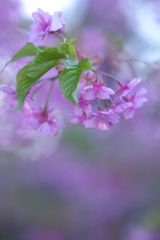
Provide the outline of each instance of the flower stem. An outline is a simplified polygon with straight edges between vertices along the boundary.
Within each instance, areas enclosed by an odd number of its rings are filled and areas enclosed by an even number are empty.
[[[136,73],[130,61],[126,60],[123,61],[126,62],[128,65],[134,77],[135,75],[136,77]]]
[[[49,33],[55,34],[59,39],[63,41],[63,39],[59,34],[54,31],[50,31]]]
[[[98,71],[98,73],[102,74],[114,79],[115,80],[119,83],[119,80],[113,76],[109,74],[104,72]]]
[[[100,98],[98,98],[98,107],[102,107],[100,105]]]
[[[102,83],[104,83],[102,78],[100,74],[98,74],[98,76]]]
[[[102,100],[104,104],[105,108],[107,108],[107,104],[105,100]]]
[[[49,82],[50,81],[47,81],[45,82],[39,86],[36,90],[32,92],[30,96],[31,98],[37,93],[39,89],[45,85],[45,84]]]
[[[67,40],[67,42],[69,38],[67,34],[65,33],[67,32],[62,31],[61,29],[60,31]]]
[[[44,109],[46,116],[48,113],[49,100],[51,95],[51,94],[54,82],[53,80],[51,83],[51,84],[47,98],[46,104]]]
[[[101,76],[100,75],[99,73],[98,76],[100,79],[103,84],[104,82]]]

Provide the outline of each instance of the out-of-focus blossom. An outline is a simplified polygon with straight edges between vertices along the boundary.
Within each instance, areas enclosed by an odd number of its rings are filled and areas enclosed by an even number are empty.
[[[85,128],[94,128],[98,130],[98,129],[103,131],[104,130],[108,130],[110,125],[120,122],[119,121],[120,116],[117,114],[111,109],[107,110],[109,111],[99,111],[97,112],[98,113],[92,112],[91,117],[88,117],[90,118],[84,121]]]
[[[50,32],[56,32],[59,30],[63,29],[65,26],[64,22],[62,21],[61,14],[60,12],[56,12],[52,15],[43,11],[42,9],[38,8],[38,10],[37,12],[33,12],[32,15],[35,20],[35,21],[31,26],[31,31],[29,35],[29,40],[30,42],[34,42],[41,38],[43,39],[47,33],[48,34]]]
[[[110,88],[108,88],[104,86],[106,84],[102,83],[98,83],[100,82],[98,80],[94,80],[96,81],[93,81],[93,85],[88,86],[84,88],[81,92],[82,93],[82,97],[86,100],[91,100],[97,98],[95,97],[102,99],[109,99],[111,94],[112,95],[115,94],[113,90]]]
[[[147,98],[143,96],[147,93],[147,90],[146,89],[142,87],[143,88],[141,88],[134,94],[127,95],[125,98],[126,100],[133,103],[133,105],[125,110],[124,115],[126,119],[129,119],[133,117],[135,113],[135,109],[141,107],[144,103],[145,102],[147,101]]]
[[[74,123],[77,124],[83,124],[87,117],[87,115],[82,109],[77,107],[77,105],[76,107],[74,104],[73,109],[74,114],[68,114],[69,120],[68,118],[68,122]],[[88,106],[88,110],[90,109]],[[87,109],[86,107],[85,111]]]
[[[41,133],[46,135],[48,136],[52,135],[56,135],[58,132],[59,128],[65,128],[65,124],[63,122],[59,122],[56,118],[56,117],[51,114],[51,113],[53,109],[50,109],[48,112],[48,114],[45,113],[44,108],[43,110],[40,106],[39,108],[34,111],[33,111],[32,115],[25,120],[26,124],[26,128],[29,130],[39,129]]]
[[[78,99],[78,104],[81,109],[87,114],[89,114],[91,112],[92,108],[92,106],[88,103],[89,102],[85,100],[81,97],[82,98]]]
[[[15,108],[16,108],[17,104],[17,100],[18,100],[17,96],[17,92],[14,86],[10,87],[2,87],[1,86],[0,91],[5,93],[7,94],[6,99],[9,106],[9,109],[12,110]],[[26,95],[23,107],[22,106],[21,110],[25,116],[27,116],[31,114],[32,110],[36,109],[35,108],[35,107],[33,99],[29,96],[29,91],[27,95]]]
[[[1,87],[0,90],[2,92],[7,94],[7,95],[6,99],[8,104],[11,109],[14,109],[15,108],[17,103],[17,99],[16,90],[14,86],[10,87]]]
[[[95,73],[92,71],[84,71],[81,76],[80,83],[79,81],[78,88],[79,92],[81,90],[90,84],[90,83],[95,76]]]
[[[124,96],[126,95],[133,90],[133,89],[137,84],[141,82],[141,79],[139,78],[135,78],[129,81],[124,85],[120,82],[120,84],[122,87],[121,89],[117,91],[117,96],[115,100],[120,99]]]

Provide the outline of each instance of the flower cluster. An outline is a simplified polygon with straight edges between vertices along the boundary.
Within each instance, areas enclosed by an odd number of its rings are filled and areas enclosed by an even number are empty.
[[[28,130],[38,130],[47,136],[58,134],[58,129],[66,127],[64,123],[59,121],[52,113],[55,101],[60,101],[64,103],[67,99],[68,106],[73,104],[73,114],[67,113],[69,122],[84,125],[85,128],[94,128],[98,130],[108,130],[110,126],[119,122],[120,116],[119,114],[123,112],[126,119],[132,118],[135,113],[135,109],[141,107],[147,100],[144,96],[147,91],[143,87],[137,90],[136,86],[141,82],[141,78],[134,78],[123,84],[120,80],[109,74],[104,72],[98,71],[98,66],[102,60],[97,54],[91,58],[87,58],[80,53],[79,49],[74,46],[76,39],[70,39],[70,41],[63,37],[63,32],[65,25],[61,17],[61,13],[56,12],[52,15],[43,11],[39,7],[38,11],[32,14],[35,20],[31,27],[31,31],[29,35],[29,41],[10,61],[21,61],[22,57],[35,56],[35,58],[27,63],[17,74],[17,87],[1,87],[0,91],[7,93],[7,102],[11,111],[15,112],[19,110],[23,116],[23,126]],[[50,35],[58,37],[62,41],[59,47],[37,47],[32,44],[40,39],[42,40]],[[120,87],[120,89],[116,91],[106,86],[101,75],[105,75],[115,80]],[[51,82],[46,101],[44,99],[46,89],[44,84]],[[59,96],[56,95],[57,91],[54,84],[56,79],[59,79],[59,88],[60,86]],[[39,101],[34,97],[35,93],[39,93],[40,97]],[[64,112],[67,109],[65,104],[60,111]],[[49,109],[49,104],[52,104],[52,108]],[[49,70],[55,70],[49,74]],[[57,96],[56,100],[53,96]],[[42,102],[43,106],[39,103]]]
[[[124,117],[127,119],[134,117],[135,109],[140,107],[148,100],[143,96],[147,93],[145,88],[141,88],[137,91],[133,91],[133,88],[142,80],[139,78],[135,78],[129,81],[124,85],[119,81],[118,82],[121,87],[116,93],[110,88],[106,87],[104,83],[100,83],[99,79],[97,77],[95,80],[91,81],[90,85],[84,87],[80,92],[82,97],[77,100],[80,107],[74,106],[74,114],[68,116],[70,117],[69,122],[73,122],[79,124],[84,124],[85,128],[93,128],[103,130],[108,130],[111,125],[119,122],[119,117],[120,119],[119,113],[124,112]],[[98,97],[99,104],[98,108],[98,112],[92,111],[92,107],[89,103],[89,101],[94,99]],[[104,106],[104,111],[100,106],[100,101],[103,100]],[[112,100],[110,95],[113,95],[114,100]]]

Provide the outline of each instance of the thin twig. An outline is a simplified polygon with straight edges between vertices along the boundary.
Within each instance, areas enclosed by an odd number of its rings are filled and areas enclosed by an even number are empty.
[[[48,113],[49,100],[51,95],[51,94],[54,82],[53,80],[51,83],[51,84],[47,98],[46,104],[44,109],[46,116]]]
[[[45,85],[45,84],[49,82],[50,81],[46,81],[46,82],[40,85],[36,90],[31,93],[30,97],[32,97],[37,93],[39,89]]]
[[[105,75],[115,80],[119,83],[119,80],[113,76],[109,74],[104,72],[98,71],[98,73]]]
[[[63,41],[63,39],[59,34],[54,31],[50,31],[49,33],[55,34],[59,39]]]
[[[101,76],[100,75],[99,73],[98,76],[100,79],[103,84],[104,82]]]

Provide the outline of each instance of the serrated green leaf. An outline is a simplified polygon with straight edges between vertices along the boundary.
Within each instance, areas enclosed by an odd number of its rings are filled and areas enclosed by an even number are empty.
[[[92,69],[92,67],[91,63],[90,63],[88,58],[85,58],[81,60],[78,65],[79,69],[81,69],[83,71],[88,71]]]
[[[44,46],[38,46],[39,49],[43,51],[44,50],[48,47]]]
[[[72,68],[77,68],[78,64],[78,61],[74,61],[70,59],[68,59],[64,62],[64,66],[65,65],[67,69]]]
[[[42,52],[37,55],[34,60],[31,61],[26,64],[28,65],[25,66],[18,72],[17,77],[17,88],[16,86],[18,101],[18,105],[16,109],[9,112],[15,112],[19,110],[20,110],[23,105],[25,97],[30,88],[34,85],[39,78],[40,78],[47,72],[52,68],[62,63],[61,62],[59,59],[61,59],[65,58],[65,54],[59,53],[58,48],[54,47],[51,47],[47,48]]]
[[[37,48],[34,44],[30,43],[27,43],[24,47],[19,50],[21,51],[18,51],[8,63],[7,62],[3,70],[1,71],[3,72],[6,66],[10,63],[18,60],[22,58],[30,56],[34,56],[38,54],[40,51],[41,53],[41,49]]]
[[[77,88],[82,72],[87,70],[91,70],[92,68],[88,58],[86,58],[84,59],[78,63],[75,61],[67,60],[66,59],[65,64],[67,67],[60,73],[59,78],[59,82],[61,90],[65,97],[70,101],[76,104],[78,104],[77,93]],[[73,62],[73,68],[72,65],[71,65]]]
[[[67,53],[73,61],[74,60],[75,60],[77,56],[77,51],[73,43],[67,42],[67,41],[63,43],[61,43],[61,44],[58,49],[59,49],[59,52],[63,53]]]

